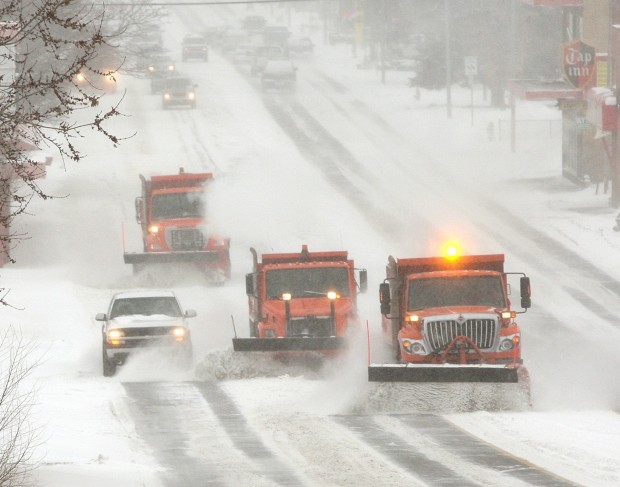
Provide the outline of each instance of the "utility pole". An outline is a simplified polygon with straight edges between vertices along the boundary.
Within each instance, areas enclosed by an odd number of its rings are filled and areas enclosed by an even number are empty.
[[[620,79],[620,74],[618,70],[619,63],[615,62],[620,54],[620,39],[620,16],[618,10],[617,0],[609,0],[609,18],[608,53],[607,57],[608,67],[608,85],[610,88],[616,86],[614,92],[617,101],[620,99],[620,88],[616,85]],[[611,178],[611,192],[610,205],[614,208],[620,208],[620,170],[618,162],[618,154],[620,154],[620,149],[618,145],[620,141],[617,130],[611,133],[610,180]]]
[[[446,67],[446,97],[447,117],[452,119],[451,81],[451,32],[450,34],[451,26],[451,16],[449,2],[452,0],[444,0],[445,26],[445,45]]]

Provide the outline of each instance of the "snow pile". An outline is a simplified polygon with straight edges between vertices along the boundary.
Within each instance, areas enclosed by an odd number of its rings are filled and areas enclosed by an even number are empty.
[[[308,379],[316,379],[321,377],[320,368],[324,360],[319,354],[305,354],[303,359],[297,356],[293,358],[289,355],[260,352],[235,352],[231,349],[217,350],[207,353],[198,364],[195,371],[196,377],[202,380],[224,380],[245,379],[261,377],[276,377],[287,376],[302,377]]]

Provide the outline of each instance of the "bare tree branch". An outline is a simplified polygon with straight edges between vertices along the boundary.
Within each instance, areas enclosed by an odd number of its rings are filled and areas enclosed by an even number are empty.
[[[101,102],[109,84],[115,85],[119,70],[135,74],[140,71],[137,60],[140,55],[134,47],[144,44],[136,41],[165,11],[160,7],[149,7],[147,2],[109,8],[104,3],[84,0],[4,0],[0,5],[0,231],[0,266],[3,259],[13,263],[9,252],[27,235],[12,233],[10,227],[15,218],[24,214],[34,196],[44,200],[54,197],[41,189],[38,182],[42,173],[41,162],[32,151],[38,149],[57,154],[63,160],[78,162],[85,157],[77,142],[86,137],[85,129],[91,129],[115,146],[132,135],[120,136],[109,128],[114,118],[122,115],[120,108],[123,98],[111,106],[103,107]],[[6,304],[1,296],[0,304]]]
[[[33,387],[27,388],[25,382],[39,362],[32,359],[34,355],[34,343],[24,341],[20,333],[11,326],[0,335],[0,485],[4,487],[22,487],[30,484],[30,474],[37,464],[33,459],[33,454],[39,438],[39,431],[30,421],[30,414],[35,401],[35,391]]]

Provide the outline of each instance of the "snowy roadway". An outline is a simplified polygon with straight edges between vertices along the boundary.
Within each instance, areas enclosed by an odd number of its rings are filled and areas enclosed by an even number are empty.
[[[150,94],[148,80],[125,80],[124,117],[114,125],[118,136],[136,134],[113,150],[99,141],[85,138],[88,158],[77,166],[55,162],[43,184],[49,192],[66,198],[32,204],[33,217],[21,223],[30,236],[13,253],[19,263],[2,271],[3,284],[18,309],[6,311],[7,320],[35,341],[44,361],[36,370],[38,389],[34,413],[41,432],[39,480],[48,487],[109,486],[359,486],[613,486],[620,483],[620,414],[619,360],[614,345],[618,338],[619,243],[595,221],[563,210],[571,193],[559,184],[559,140],[535,141],[520,153],[510,154],[507,143],[487,141],[485,129],[469,127],[466,109],[448,123],[443,109],[424,99],[440,95],[425,92],[419,104],[405,85],[406,73],[389,73],[386,86],[372,73],[355,69],[347,46],[318,46],[313,58],[299,60],[298,87],[294,94],[262,93],[246,66],[233,66],[214,49],[208,63],[183,63],[180,68],[198,83],[198,109],[162,111],[159,96]],[[230,351],[233,318],[239,335],[247,335],[247,309],[243,276],[251,267],[250,246],[261,252],[295,250],[307,243],[311,250],[348,250],[358,266],[369,268],[370,291],[360,300],[361,316],[370,322],[373,361],[389,358],[380,344],[377,290],[389,254],[399,257],[433,255],[446,237],[458,237],[468,252],[506,252],[508,270],[525,272],[533,278],[534,308],[519,318],[523,330],[524,358],[533,378],[534,410],[525,412],[463,412],[470,400],[450,395],[441,409],[419,404],[420,396],[397,400],[387,390],[373,390],[366,381],[366,349],[362,336],[349,355],[318,370],[273,363],[253,354],[236,356]],[[141,247],[132,203],[139,190],[138,176],[175,172],[181,165],[188,171],[213,171],[217,177],[207,206],[217,233],[231,235],[233,275],[226,287],[208,287],[202,281],[164,283],[175,287],[185,307],[199,310],[192,327],[197,361],[194,372],[166,370],[159,358],[147,354],[126,365],[111,380],[101,377],[99,329],[92,317],[104,309],[113,290],[151,284],[134,277],[122,261],[122,223],[128,251]],[[177,50],[189,19],[185,10],[170,26],[169,46]],[[196,29],[212,18],[199,8],[191,16]],[[536,185],[556,185],[556,198],[538,190]],[[479,127],[500,115],[481,111]],[[223,10],[225,19],[239,17],[231,8]]]

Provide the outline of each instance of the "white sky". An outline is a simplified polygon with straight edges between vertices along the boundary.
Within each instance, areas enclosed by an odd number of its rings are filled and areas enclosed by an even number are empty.
[[[40,429],[38,480],[47,487],[159,486],[160,465],[137,433],[121,382],[202,379],[216,370],[231,378],[222,384],[269,446],[324,451],[325,471],[334,471],[344,449],[359,452],[361,464],[368,454],[349,436],[329,437],[330,415],[346,412],[367,394],[365,343],[325,380],[282,374],[267,378],[246,378],[254,365],[231,355],[232,315],[239,334],[247,334],[247,307],[243,277],[251,268],[250,245],[260,252],[298,250],[303,243],[313,250],[348,250],[357,265],[369,269],[369,292],[360,299],[361,315],[371,326],[373,361],[386,358],[378,335],[379,317],[376,291],[388,257],[432,256],[445,237],[458,237],[467,252],[505,253],[509,270],[525,272],[532,277],[534,309],[521,317],[525,361],[533,378],[534,410],[526,412],[484,412],[448,414],[446,418],[478,437],[536,465],[583,485],[600,487],[620,485],[620,414],[619,360],[614,345],[620,332],[570,297],[569,289],[580,289],[613,315],[618,308],[617,297],[572,270],[570,262],[549,261],[543,249],[521,237],[518,223],[495,210],[503,207],[620,280],[620,234],[611,230],[616,212],[607,206],[609,196],[575,187],[561,179],[561,139],[536,132],[522,136],[513,154],[508,139],[489,140],[487,125],[509,119],[509,112],[478,107],[471,118],[468,90],[454,87],[452,119],[446,119],[445,92],[423,92],[419,101],[406,83],[409,73],[388,72],[385,86],[375,71],[358,69],[349,46],[323,46],[320,29],[311,31],[317,47],[314,57],[298,61],[298,88],[294,95],[264,95],[213,49],[208,64],[190,63],[180,65],[198,83],[198,110],[161,110],[158,96],[151,95],[147,80],[121,79],[121,87],[127,89],[123,112],[130,116],[114,122],[117,135],[137,133],[115,150],[89,134],[84,141],[88,158],[76,166],[56,159],[42,185],[50,193],[67,198],[31,203],[32,216],[22,218],[17,227],[31,235],[13,252],[18,264],[0,270],[2,287],[11,289],[7,299],[19,309],[3,311],[4,320],[34,341],[43,363],[35,370],[37,393],[33,419]],[[122,224],[128,250],[140,250],[139,229],[133,214],[133,201],[140,189],[138,176],[175,172],[182,165],[186,171],[214,171],[216,179],[208,207],[215,230],[231,236],[232,280],[224,287],[206,287],[197,282],[175,287],[185,307],[199,311],[192,328],[197,362],[196,374],[157,370],[152,356],[121,368],[116,378],[102,378],[99,330],[93,315],[104,310],[113,291],[143,285],[122,262]],[[318,119],[364,168],[353,173],[343,158],[338,163],[370,206],[361,209],[334,187],[272,118],[264,103],[302,107]],[[380,485],[400,485],[396,466],[356,464],[358,476],[329,478],[316,466],[313,485]],[[560,112],[545,103],[518,104],[517,118],[559,121]],[[183,30],[176,19],[169,27],[168,46],[176,53],[185,30],[201,25],[197,14]],[[375,211],[400,224],[387,233],[383,222],[369,223]],[[311,442],[305,424],[326,434],[324,444]],[[321,26],[309,16],[294,16],[297,32],[302,24]],[[240,15],[228,9],[221,18],[207,17],[214,23]],[[341,94],[326,77],[341,83],[348,90]],[[476,86],[475,100],[482,105],[482,91]],[[542,320],[551,314],[558,323]]]

